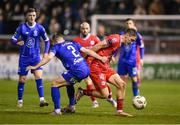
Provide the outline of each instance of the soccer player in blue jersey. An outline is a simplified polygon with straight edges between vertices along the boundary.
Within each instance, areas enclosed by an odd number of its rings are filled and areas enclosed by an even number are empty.
[[[138,96],[140,94],[138,86],[139,79],[138,81],[139,76],[137,68],[139,69],[139,67],[138,62],[140,62],[140,65],[143,66],[144,48],[144,44],[141,36],[139,32],[137,32],[137,39],[133,42],[129,44],[122,44],[120,48],[120,55],[118,63],[118,73],[124,81],[127,81],[127,75],[129,75],[131,77],[132,81],[132,86],[133,94],[134,96]],[[125,25],[127,29],[130,28],[136,29],[137,30],[135,25],[133,19],[129,18],[125,21]],[[138,59],[138,55],[137,57],[138,52],[139,50],[140,56],[140,61],[137,61]],[[119,33],[121,34],[121,35],[125,33],[123,32]]]
[[[51,93],[52,99],[54,103],[54,111],[50,114],[53,115],[61,115],[60,96],[59,88],[65,86],[73,86],[76,82],[80,82],[82,79],[87,78],[90,74],[90,70],[85,60],[81,55],[80,51],[94,57],[95,58],[101,60],[102,62],[106,62],[107,61],[107,57],[104,57],[100,56],[93,51],[85,48],[81,46],[81,45],[77,43],[72,41],[65,41],[60,33],[57,33],[53,35],[51,42],[53,45],[49,53],[46,57],[42,59],[42,61],[35,66],[30,66],[26,69],[31,70],[29,69],[33,70],[38,68],[41,66],[46,64],[47,63],[55,56],[62,61],[63,64],[67,71],[63,73],[54,80],[53,80],[51,89]]]
[[[11,43],[14,45],[16,45],[20,46],[19,65],[18,72],[19,76],[18,89],[18,102],[17,106],[20,107],[24,106],[23,105],[23,100],[24,86],[26,81],[26,77],[28,73],[28,71],[26,71],[27,66],[31,65],[35,65],[39,63],[41,59],[40,54],[40,42],[41,42],[40,38],[42,37],[44,41],[45,45],[44,53],[43,58],[47,56],[49,50],[50,44],[49,39],[47,35],[43,26],[35,22],[36,16],[36,10],[33,8],[29,8],[26,14],[26,22],[19,25],[11,39]],[[39,67],[39,68],[35,70],[31,70],[31,71],[34,75],[40,100],[40,107],[48,106],[48,103],[45,101],[44,96],[44,91],[42,77],[42,67]],[[18,39],[21,35],[21,40],[19,41]]]

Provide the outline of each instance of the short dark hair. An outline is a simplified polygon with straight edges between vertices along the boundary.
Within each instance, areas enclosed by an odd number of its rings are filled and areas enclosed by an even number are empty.
[[[30,8],[25,12],[25,16],[27,13],[36,12],[37,12],[35,8]]]
[[[63,35],[59,32],[55,33],[54,33],[51,39],[51,44],[53,44],[57,42],[56,39],[60,37],[63,37]]]
[[[129,28],[125,30],[125,33],[129,33],[132,37],[133,36],[137,37],[137,31],[135,29]]]
[[[125,22],[130,21],[130,20],[134,22],[135,21],[131,18],[127,18],[125,21]]]

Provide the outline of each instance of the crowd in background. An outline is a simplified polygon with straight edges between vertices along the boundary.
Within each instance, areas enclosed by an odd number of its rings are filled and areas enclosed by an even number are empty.
[[[61,31],[64,34],[69,35],[67,34],[75,35],[79,34],[79,26],[82,21],[90,21],[91,16],[94,14],[129,14],[152,15],[175,14],[180,14],[180,0],[0,0],[0,34],[12,34],[17,26],[23,21],[24,17],[24,13],[29,7],[33,7],[37,9],[39,13],[38,14],[37,22],[42,24],[45,28],[48,33],[50,34],[57,31]]]

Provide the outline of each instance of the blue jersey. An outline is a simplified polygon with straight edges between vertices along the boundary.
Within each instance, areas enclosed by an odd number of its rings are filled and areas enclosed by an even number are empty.
[[[26,23],[21,24],[18,28],[17,28],[15,33],[12,37],[11,43],[16,44],[19,37],[21,36],[21,40],[24,41],[24,45],[20,46],[20,56],[23,57],[34,57],[32,58],[40,56],[40,40],[41,42],[40,38],[42,37],[42,38],[45,42],[45,49],[44,53],[48,53],[50,42],[49,44],[49,39],[45,31],[45,30],[42,25],[41,25],[37,23],[36,23],[32,26],[30,26]]]
[[[80,50],[82,46],[79,44],[75,42],[69,41],[64,41],[66,42],[56,44],[52,47],[50,51],[54,53],[57,58],[61,60],[64,66],[67,70],[74,70],[80,67],[87,66],[87,64],[83,57],[81,56],[80,51]]]
[[[124,62],[129,64],[132,65],[130,64],[135,64],[136,62],[136,55],[137,47],[141,47],[139,48],[144,50],[144,46],[141,35],[138,33],[137,32],[137,37],[136,41],[133,42],[127,45],[126,46],[123,42],[120,48],[120,56],[119,61],[124,61]],[[144,55],[144,51],[140,52],[142,54],[140,55]],[[120,33],[121,35],[125,33],[123,32]]]

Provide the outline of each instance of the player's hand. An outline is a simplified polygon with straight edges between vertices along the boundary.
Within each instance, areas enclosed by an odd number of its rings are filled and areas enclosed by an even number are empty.
[[[47,58],[48,54],[46,52],[44,55],[43,53],[43,58]]]
[[[24,41],[21,41],[17,42],[17,45],[21,46],[24,45]]]
[[[100,41],[102,42],[100,43],[102,47],[102,48],[106,48],[108,45],[108,44],[106,40],[102,40],[104,41]]]
[[[104,63],[108,61],[108,58],[104,56],[104,57],[101,58],[101,61]]]
[[[111,65],[112,64],[116,64],[117,62],[116,58],[113,56],[112,56],[110,60]]]
[[[27,70],[25,71],[34,70],[37,68],[35,66],[29,66],[25,69]]]

